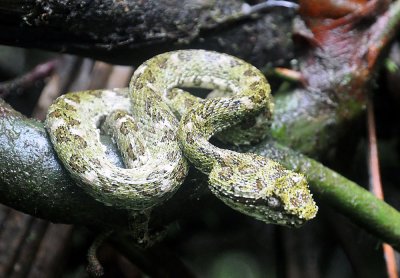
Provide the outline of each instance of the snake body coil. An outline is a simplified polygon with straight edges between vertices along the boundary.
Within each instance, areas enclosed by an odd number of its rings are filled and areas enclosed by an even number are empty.
[[[220,199],[233,208],[268,223],[296,226],[315,216],[317,209],[308,188],[304,176],[285,169],[279,164],[267,158],[251,154],[243,154],[218,148],[208,142],[209,138],[219,132],[231,129],[225,133],[226,140],[234,143],[255,141],[265,136],[272,114],[272,102],[269,85],[264,76],[256,68],[237,58],[228,55],[202,50],[180,50],[159,55],[142,64],[135,72],[130,83],[128,102],[126,89],[102,90],[71,93],[62,96],[50,107],[46,121],[46,126],[59,157],[71,174],[86,191],[100,201],[112,205],[133,210],[145,209],[158,204],[173,194],[186,177],[187,163],[180,150],[198,169],[209,175],[210,188]],[[99,139],[101,124],[104,132],[111,134],[120,149],[127,169],[118,168],[106,159],[105,149]],[[198,99],[179,88],[200,87],[214,90],[214,94],[223,94],[222,98]],[[179,122],[174,113],[183,116]]]

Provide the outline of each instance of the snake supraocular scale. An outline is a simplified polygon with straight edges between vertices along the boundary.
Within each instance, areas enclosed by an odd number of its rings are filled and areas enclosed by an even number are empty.
[[[142,210],[158,204],[173,194],[183,181],[187,173],[188,165],[180,149],[193,164],[204,173],[209,174],[210,187],[213,193],[231,207],[265,222],[293,226],[299,225],[315,216],[317,209],[303,175],[290,171],[270,159],[253,154],[244,154],[218,148],[208,142],[209,138],[219,132],[231,129],[225,133],[226,140],[235,143],[257,141],[266,135],[273,109],[272,99],[268,82],[260,71],[240,59],[224,54],[201,50],[180,50],[159,55],[142,64],[135,72],[130,83],[129,94],[126,89],[86,91],[63,95],[50,107],[46,121],[46,126],[59,157],[71,174],[86,191],[98,200],[107,204],[133,210]],[[105,150],[99,139],[99,127],[102,122],[107,133],[111,134],[119,147],[128,170],[117,167],[106,159]],[[224,96],[210,99],[199,99],[180,89],[187,87],[198,87],[212,89]],[[183,114],[180,121],[173,114]]]

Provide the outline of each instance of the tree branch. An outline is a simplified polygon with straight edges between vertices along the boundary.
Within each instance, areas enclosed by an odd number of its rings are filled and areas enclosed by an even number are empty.
[[[128,230],[128,212],[105,206],[84,193],[69,177],[58,161],[52,149],[41,123],[27,119],[17,113],[4,103],[0,102],[2,106],[1,113],[0,130],[7,131],[0,136],[0,145],[6,146],[0,149],[0,177],[2,177],[0,189],[0,202],[30,214],[56,222],[73,223],[101,227],[118,228]],[[267,143],[258,145],[250,150],[280,162],[290,169],[305,173],[310,183],[312,192],[323,201],[332,205],[359,225],[365,228],[379,238],[391,244],[398,249],[400,245],[400,213],[359,186],[313,160],[276,144]],[[174,197],[161,207],[156,208],[152,215],[151,224],[156,226],[165,225],[181,216],[179,212],[183,208],[193,207],[189,204],[204,191],[200,188],[198,192],[192,190],[205,182],[203,174],[193,173]],[[103,215],[100,219],[93,215]],[[194,183],[193,178],[201,180]]]
[[[264,146],[258,145],[247,150],[273,159],[281,163],[288,168],[305,174],[310,185],[311,190],[318,200],[332,206],[339,212],[350,218],[355,223],[373,234],[383,241],[388,243],[398,250],[400,250],[400,212],[385,202],[377,198],[367,190],[314,160],[279,144],[270,142]]]
[[[116,63],[130,65],[141,62],[159,53],[181,48],[204,48],[229,53],[243,58],[259,66],[265,66],[259,62],[267,61],[282,64],[293,56],[292,43],[288,35],[291,31],[291,20],[290,9],[282,8],[264,7],[261,11],[270,11],[271,14],[255,17],[257,9],[253,11],[248,5],[239,0],[218,1],[176,0],[149,0],[145,1],[131,0],[122,1],[102,0],[91,1],[85,0],[54,1],[24,0],[14,1],[0,0],[0,43],[23,47],[31,47],[77,54]]]

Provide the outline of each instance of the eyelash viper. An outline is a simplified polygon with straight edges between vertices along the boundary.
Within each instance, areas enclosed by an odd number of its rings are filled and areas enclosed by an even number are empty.
[[[304,176],[286,169],[276,162],[261,156],[221,149],[211,144],[208,140],[217,133],[225,136],[226,141],[234,143],[257,141],[266,135],[272,115],[273,105],[269,84],[261,72],[251,65],[233,56],[204,50],[179,50],[155,56],[138,67],[131,80],[129,89],[97,90],[69,93],[59,97],[49,109],[45,124],[54,147],[60,159],[76,181],[93,197],[106,204],[136,211],[147,209],[162,202],[171,196],[183,182],[188,170],[188,160],[209,177],[209,185],[212,192],[230,207],[268,223],[297,226],[314,217],[318,208],[313,200]],[[127,169],[117,167],[107,160],[104,147],[98,138],[102,132],[112,135],[120,150]],[[219,97],[202,99],[193,96],[180,88],[197,87],[211,89]]]

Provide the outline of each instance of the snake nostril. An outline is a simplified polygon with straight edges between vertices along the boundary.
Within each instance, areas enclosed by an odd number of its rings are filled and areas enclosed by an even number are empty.
[[[106,115],[101,115],[98,119],[96,123],[95,124],[96,128],[101,130],[104,135],[104,129],[103,131],[102,127],[106,119]]]

